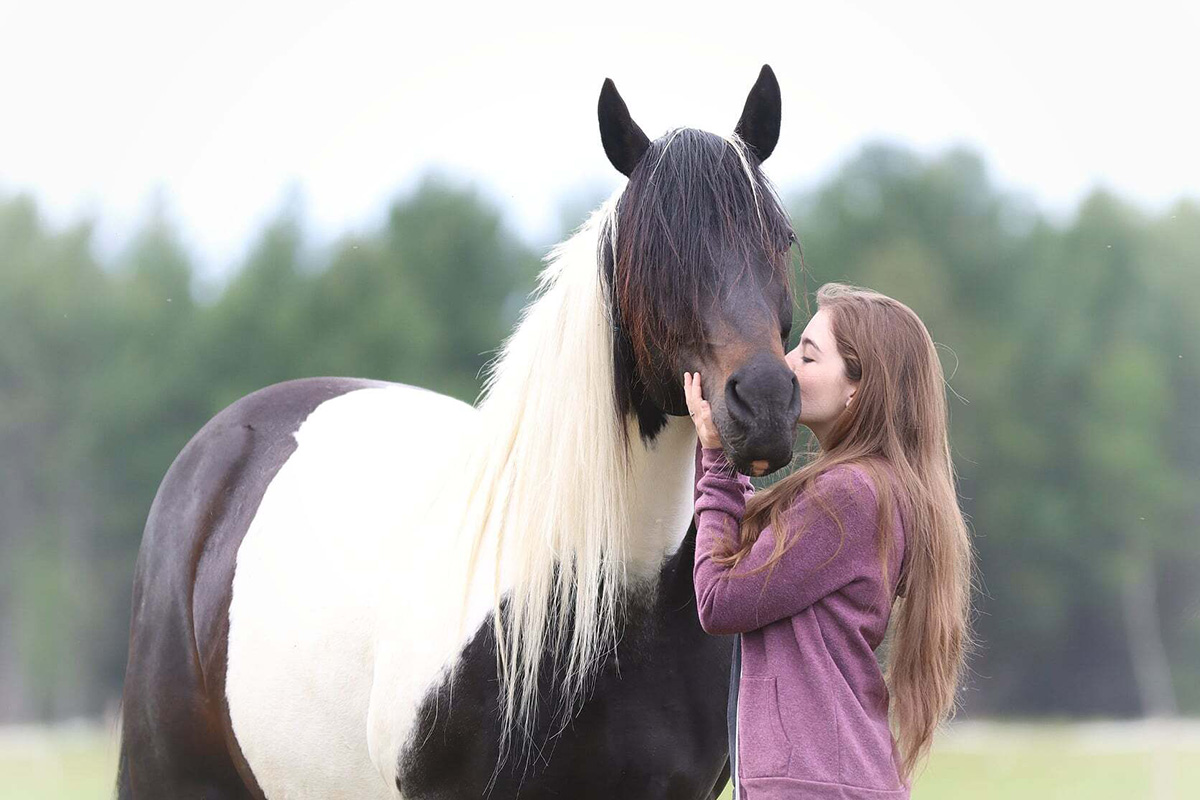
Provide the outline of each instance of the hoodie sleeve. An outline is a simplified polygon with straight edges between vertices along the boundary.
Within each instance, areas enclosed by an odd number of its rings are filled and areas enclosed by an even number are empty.
[[[706,472],[706,464],[716,466],[724,476],[731,479],[737,483],[736,491],[740,492],[744,504],[753,495],[755,490],[748,477],[736,471],[725,455],[721,448],[705,449],[697,442],[695,461],[695,474],[694,503],[698,502],[702,494],[700,483]],[[699,530],[698,508],[694,517]],[[730,483],[726,488],[732,491],[734,487]]]
[[[796,536],[795,526],[804,524],[800,537],[773,568],[748,574],[767,562],[775,547],[776,535],[770,526],[762,531],[748,555],[735,567],[722,566],[713,560],[713,551],[723,542],[736,540],[745,510],[748,479],[738,474],[720,449],[703,449],[696,501],[697,534],[693,577],[701,627],[710,634],[744,633],[794,615],[855,580],[879,570],[875,539],[876,503],[870,480],[857,468],[841,465],[821,475],[784,515],[788,538]],[[813,497],[814,489],[841,519],[841,528]]]

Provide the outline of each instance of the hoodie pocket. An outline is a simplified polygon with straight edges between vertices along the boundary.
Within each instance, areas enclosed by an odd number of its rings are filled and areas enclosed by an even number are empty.
[[[790,749],[790,744],[781,722],[775,677],[751,677],[743,675],[740,679],[738,701],[738,772],[744,778],[787,776],[788,772]]]

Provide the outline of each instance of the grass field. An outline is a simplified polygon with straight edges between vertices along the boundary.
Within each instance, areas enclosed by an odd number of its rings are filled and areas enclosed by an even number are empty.
[[[913,797],[922,800],[1007,800],[1014,797],[1023,800],[1169,800],[1200,797],[1200,720],[1174,723],[1023,724],[974,722],[957,724],[940,736],[930,761],[914,785]],[[115,739],[111,731],[90,725],[55,728],[0,728],[0,800],[103,800],[111,797],[115,760]]]

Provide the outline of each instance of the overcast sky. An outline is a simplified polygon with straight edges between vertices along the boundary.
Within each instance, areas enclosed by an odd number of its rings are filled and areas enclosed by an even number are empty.
[[[1195,2],[1059,3],[1048,0],[746,3],[489,3],[485,10],[448,3],[404,3],[90,2],[0,1],[0,197],[30,190],[57,224],[94,216],[102,252],[112,253],[126,243],[160,190],[187,243],[208,271],[222,273],[242,255],[251,238],[299,187],[308,226],[319,239],[377,224],[387,202],[431,165],[474,182],[507,208],[514,227],[534,241],[557,229],[559,203],[573,192],[619,184],[600,147],[595,108],[602,80],[612,76],[638,122],[652,138],[679,124],[729,132],[762,63],[773,65],[783,91],[783,132],[767,173],[785,190],[813,185],[869,140],[886,138],[930,154],[963,143],[982,152],[1002,187],[1031,195],[1043,209],[1065,215],[1088,190],[1102,184],[1154,211],[1183,195],[1200,196],[1198,81],[1200,67],[1200,4]]]

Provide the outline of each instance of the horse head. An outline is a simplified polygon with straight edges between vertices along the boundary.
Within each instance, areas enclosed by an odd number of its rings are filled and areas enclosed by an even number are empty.
[[[614,326],[619,402],[624,412],[637,414],[644,438],[651,435],[671,416],[688,414],[681,381],[684,371],[699,372],[727,453],[739,471],[760,476],[789,464],[800,407],[799,385],[783,358],[792,323],[793,295],[790,282],[790,248],[796,241],[788,216],[760,166],[777,144],[780,125],[780,90],[772,70],[764,66],[730,138],[691,128],[675,129],[652,142],[634,121],[611,79],[604,82],[598,106],[601,139],[611,164],[629,179],[616,204],[601,243],[601,259]]]

